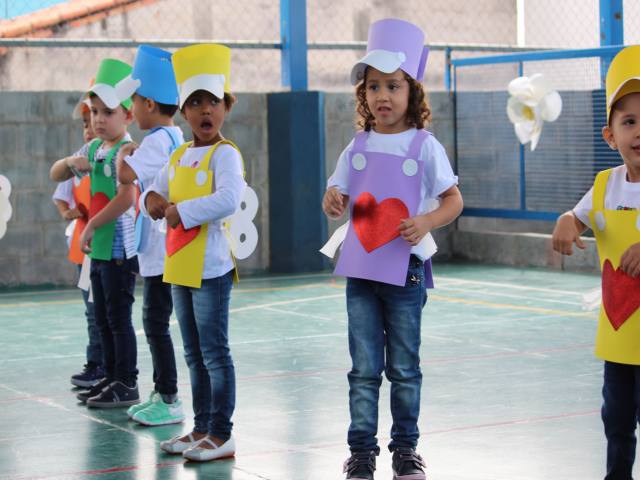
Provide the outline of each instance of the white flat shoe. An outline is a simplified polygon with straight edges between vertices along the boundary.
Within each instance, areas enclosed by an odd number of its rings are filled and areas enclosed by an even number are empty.
[[[207,438],[207,437],[202,438],[204,439],[196,440],[193,436],[191,432],[188,436],[188,441],[181,440],[182,436],[176,436],[169,440],[163,441],[160,444],[160,448],[164,451],[171,454],[181,454],[188,449],[195,447],[199,443]]]
[[[225,458],[233,457],[235,454],[235,441],[233,437],[230,437],[226,442],[219,446],[214,443],[208,436],[194,446],[182,452],[183,457],[189,460],[196,461],[208,461]],[[214,448],[205,448],[200,446],[205,443]]]

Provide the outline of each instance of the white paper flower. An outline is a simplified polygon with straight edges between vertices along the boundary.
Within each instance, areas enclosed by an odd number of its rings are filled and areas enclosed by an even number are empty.
[[[11,184],[9,180],[4,176],[0,174],[0,239],[5,235],[7,227],[7,223],[10,219],[12,215],[12,209],[11,205],[9,201],[9,197],[11,193]]]
[[[508,86],[510,96],[507,106],[507,113],[510,121],[514,124],[515,132],[519,140],[523,145],[531,141],[531,151],[535,150],[539,140],[544,122],[554,122],[559,116],[562,109],[562,100],[558,92],[554,91],[543,74],[535,74],[530,77],[518,77],[511,81]]]

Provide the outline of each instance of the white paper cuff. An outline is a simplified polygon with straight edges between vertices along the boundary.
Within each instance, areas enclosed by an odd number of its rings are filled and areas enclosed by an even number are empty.
[[[224,96],[225,75],[220,74],[201,74],[189,78],[179,85],[180,107],[181,109],[189,96],[197,90],[204,90],[209,92],[221,100]]]

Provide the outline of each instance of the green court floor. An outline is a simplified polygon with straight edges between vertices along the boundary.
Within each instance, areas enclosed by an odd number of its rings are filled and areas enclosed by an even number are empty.
[[[181,457],[166,455],[159,448],[160,441],[191,428],[190,389],[177,324],[172,327],[178,357],[180,394],[188,407],[188,421],[183,425],[147,428],[128,421],[123,410],[89,410],[77,402],[68,377],[83,365],[86,338],[82,299],[78,290],[0,293],[0,479],[200,479],[335,480],[343,478],[340,467],[348,454],[346,434],[349,419],[347,373],[350,366],[347,344],[344,281],[327,274],[244,279],[233,292],[230,335],[238,382],[234,433],[239,448],[235,459],[204,464],[184,463]],[[598,286],[599,277],[542,270],[452,264],[436,266],[436,290],[432,290],[423,315],[422,346],[423,387],[419,450],[427,460],[429,480],[583,480],[603,478],[605,441],[599,416],[602,365],[592,354],[597,313],[582,311],[581,293]],[[141,288],[134,304],[134,323],[137,330],[141,395],[147,397],[151,384],[151,362],[141,323]],[[389,389],[385,380],[381,396],[379,438],[383,447],[376,478],[391,480],[390,455],[384,447],[390,438]]]

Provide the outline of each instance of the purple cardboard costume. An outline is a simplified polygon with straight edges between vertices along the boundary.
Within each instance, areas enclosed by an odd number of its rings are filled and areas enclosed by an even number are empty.
[[[424,165],[418,158],[423,142],[431,134],[423,130],[417,130],[406,157],[376,152],[366,152],[365,147],[369,132],[361,132],[356,135],[353,148],[349,158],[349,187],[351,220],[338,262],[334,273],[343,276],[373,280],[401,286],[405,285],[411,245],[399,235],[398,227],[402,221],[416,215],[420,202],[421,182]]]

